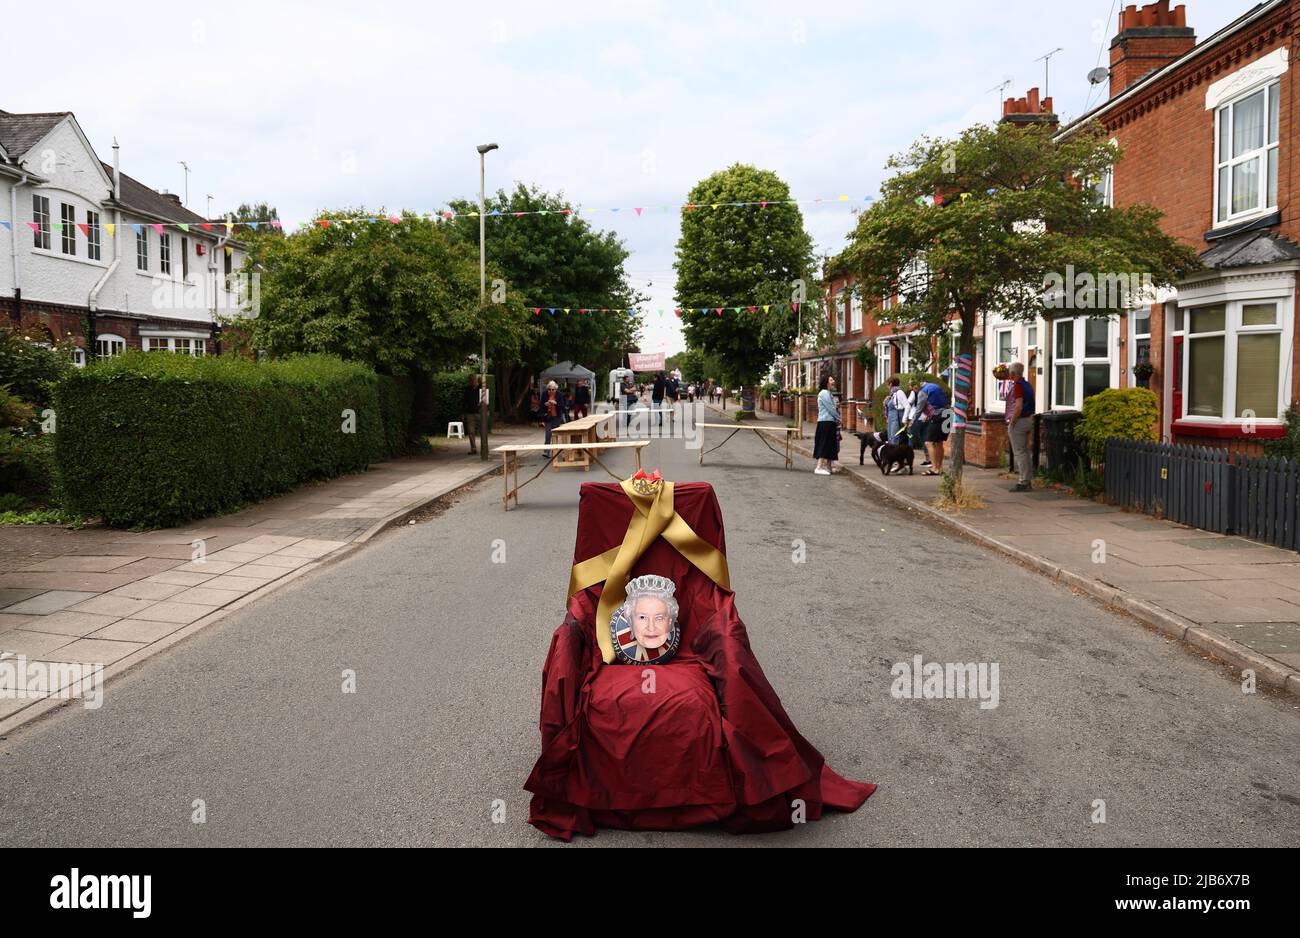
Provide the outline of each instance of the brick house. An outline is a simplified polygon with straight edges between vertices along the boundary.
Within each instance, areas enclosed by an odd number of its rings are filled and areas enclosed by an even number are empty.
[[[88,353],[108,358],[130,348],[200,355],[219,352],[218,313],[237,314],[241,304],[239,273],[245,252],[227,228],[186,209],[178,196],[153,189],[120,171],[115,143],[112,166],[100,160],[71,112],[16,114],[0,111],[0,253],[0,323],[44,334],[45,340],[74,343],[74,359],[81,365]]]
[[[1284,433],[1284,415],[1300,393],[1295,326],[1296,277],[1300,269],[1300,217],[1291,212],[1291,195],[1300,191],[1291,170],[1300,128],[1291,118],[1297,86],[1288,62],[1300,19],[1300,1],[1278,0],[1263,2],[1199,44],[1182,7],[1163,0],[1140,8],[1129,6],[1120,13],[1118,32],[1110,44],[1109,99],[1059,131],[1064,138],[1086,124],[1100,123],[1125,152],[1103,185],[1103,195],[1117,205],[1146,202],[1164,212],[1163,229],[1199,250],[1206,268],[1158,295],[1151,305],[1127,311],[1107,339],[1121,360],[1119,385],[1133,384],[1133,365],[1148,360],[1155,369],[1149,384],[1160,398],[1163,439],[1258,453],[1261,441]],[[1053,403],[1067,393],[1055,373],[1079,359],[1080,345],[1068,345],[1064,326],[1055,325],[1045,347]],[[1077,390],[1087,394],[1086,375]]]

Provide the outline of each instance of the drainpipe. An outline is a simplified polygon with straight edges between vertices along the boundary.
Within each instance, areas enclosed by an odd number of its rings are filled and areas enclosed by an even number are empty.
[[[121,236],[121,214],[117,206],[120,200],[120,175],[119,144],[114,137],[113,148],[113,195],[115,206],[113,212],[114,224],[113,247],[113,259],[105,272],[91,289],[88,297],[89,319],[89,327],[86,339],[87,346],[86,350],[87,362],[96,354],[97,331],[96,326],[96,313],[98,309],[98,297],[100,292],[112,277],[120,265],[121,255],[119,248],[119,240]]]
[[[14,281],[14,289],[15,305],[13,317],[16,322],[21,319],[22,300],[21,279],[21,272],[18,248],[18,240],[17,189],[29,182],[29,177],[25,172],[19,181],[11,184],[10,196],[11,206],[10,216],[13,227],[10,240],[11,248],[11,259]]]

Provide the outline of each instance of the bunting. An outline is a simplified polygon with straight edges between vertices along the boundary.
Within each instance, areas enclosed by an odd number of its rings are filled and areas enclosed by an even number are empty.
[[[546,314],[553,316],[561,314],[568,315],[602,315],[626,313],[630,315],[647,315],[656,311],[661,318],[670,310],[678,319],[693,316],[723,316],[727,314],[768,315],[774,311],[778,314],[783,313],[787,308],[794,312],[798,312],[801,303],[789,304],[753,304],[733,306],[701,307],[674,307],[584,308],[536,306],[528,308],[536,318]]]

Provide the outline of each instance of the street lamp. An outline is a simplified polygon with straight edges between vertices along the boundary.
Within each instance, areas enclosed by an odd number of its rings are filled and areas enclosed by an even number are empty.
[[[488,152],[498,149],[498,145],[494,143],[478,145],[477,150],[480,156],[480,190],[479,211],[480,233],[480,316],[486,304],[485,220],[485,157]],[[480,381],[480,406],[479,410],[480,458],[482,462],[488,459],[488,441],[487,422],[488,416],[486,357],[486,323],[481,332]]]

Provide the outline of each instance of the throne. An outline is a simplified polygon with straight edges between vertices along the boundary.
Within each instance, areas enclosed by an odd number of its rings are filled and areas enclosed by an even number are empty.
[[[802,819],[817,820],[825,807],[853,812],[871,795],[876,785],[843,780],[796,730],[754,656],[729,587],[721,511],[711,484],[661,482],[651,495],[635,492],[629,483],[585,483],[581,489],[573,575],[566,618],[554,634],[543,672],[541,711],[542,751],[524,788],[533,793],[529,822],[549,835],[567,841],[576,833],[593,836],[596,828],[675,830],[716,822],[732,834],[790,829],[800,799]],[[609,588],[621,596],[626,577],[657,574],[675,581],[680,609],[681,646],[671,661],[651,666],[610,664],[597,629],[609,630],[608,620],[598,622],[602,593]]]

